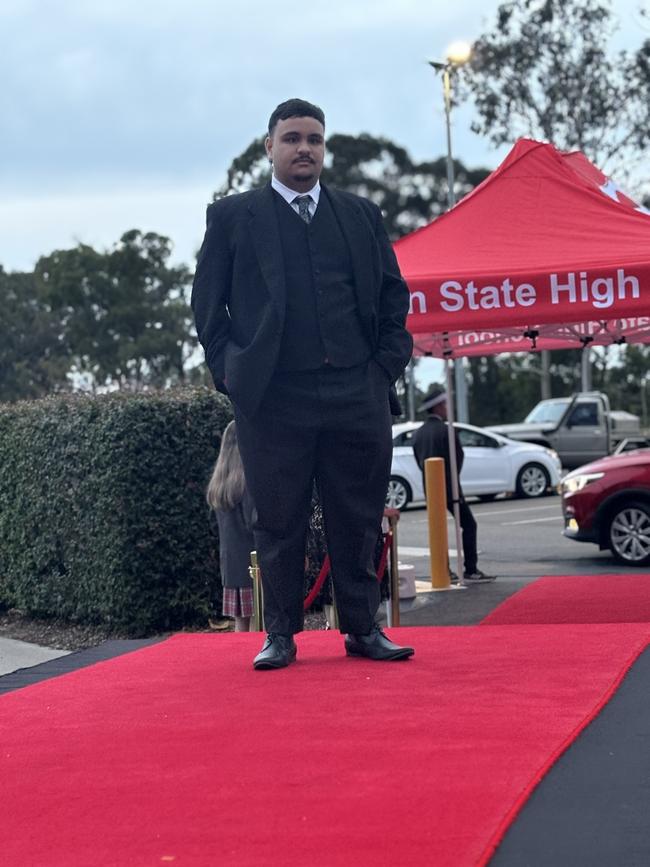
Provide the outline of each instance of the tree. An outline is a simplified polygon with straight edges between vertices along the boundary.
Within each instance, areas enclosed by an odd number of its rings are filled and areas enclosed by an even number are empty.
[[[53,316],[36,293],[34,274],[21,272],[6,273],[0,265],[0,305],[2,312],[0,319],[0,402],[41,397],[55,390],[65,388],[68,359],[61,337],[57,318]]]
[[[625,175],[632,158],[640,158],[650,145],[650,39],[646,39],[636,51],[610,51],[611,38],[616,28],[609,0],[509,0],[499,6],[494,28],[479,38],[473,46],[473,58],[460,74],[473,98],[479,117],[473,125],[474,131],[485,135],[496,145],[512,142],[521,135],[547,140],[564,149],[580,149],[603,170],[612,171],[612,166]]]
[[[471,385],[469,399],[470,417],[473,424],[482,425],[521,421],[540,399],[540,382],[542,374],[541,354],[531,353],[512,353],[495,356],[472,357],[468,359]],[[550,376],[551,394],[555,397],[569,395],[581,388],[581,349],[551,350]],[[594,388],[602,388],[606,385],[605,372],[606,368],[604,347],[599,347],[597,371],[599,375],[594,377]]]
[[[497,358],[493,356],[473,357],[468,359],[469,373],[471,384],[469,395],[469,415],[473,424],[482,425],[513,422],[520,421],[538,400],[539,384],[536,374],[534,357],[528,354],[511,354]]]
[[[644,345],[630,345],[622,348],[622,351],[616,353],[616,358],[606,369],[604,378],[600,380],[596,386],[608,394],[612,408],[625,410],[640,415],[643,427],[647,429],[650,424],[650,418],[648,410],[648,385],[650,378],[650,346]]]
[[[358,136],[334,134],[328,138],[325,165],[321,180],[339,189],[365,196],[377,204],[382,211],[389,236],[395,239],[423,225],[447,210],[446,158],[442,158],[429,162],[415,163],[405,149],[385,138],[362,134]],[[242,154],[233,160],[228,172],[226,181],[214,195],[214,199],[262,186],[270,179],[271,171],[264,147],[264,139],[260,137],[250,144]],[[462,198],[487,176],[489,170],[481,168],[469,170],[459,161],[455,161],[456,198]]]
[[[185,381],[185,362],[196,346],[196,339],[192,336],[191,315],[185,296],[191,275],[185,266],[171,267],[167,263],[171,252],[171,242],[164,236],[132,230],[123,235],[112,250],[100,252],[83,243],[70,250],[56,251],[38,261],[35,271],[36,290],[52,315],[57,316],[72,373],[94,387],[108,385],[138,389],[146,385],[162,386]]]

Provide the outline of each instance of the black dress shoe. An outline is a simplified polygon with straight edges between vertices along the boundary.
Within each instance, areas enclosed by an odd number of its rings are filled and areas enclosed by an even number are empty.
[[[360,656],[375,660],[400,660],[410,658],[414,653],[414,648],[400,646],[391,641],[381,630],[378,626],[374,626],[370,633],[366,635],[347,635],[345,639],[345,648],[348,656]]]
[[[285,667],[295,660],[296,656],[296,646],[292,635],[285,635],[277,633],[269,633],[260,652],[255,658],[253,662],[253,667],[260,670],[273,669]]]

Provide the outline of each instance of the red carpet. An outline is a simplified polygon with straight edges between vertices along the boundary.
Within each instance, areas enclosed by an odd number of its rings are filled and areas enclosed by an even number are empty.
[[[650,625],[605,625],[426,628],[392,630],[393,636],[416,645],[416,657],[407,663],[381,664],[344,658],[339,634],[312,631],[299,636],[299,662],[283,672],[253,672],[250,661],[260,642],[259,635],[180,635],[160,644],[4,696],[0,702],[0,817],[1,863],[18,867],[135,867],[173,863],[187,867],[216,867],[221,865],[337,867],[345,865],[461,867],[486,863],[512,818],[546,770],[611,695],[628,667],[649,641]]]
[[[613,575],[546,577],[529,584],[502,603],[481,621],[481,625],[607,623],[650,623],[650,575],[636,573]]]

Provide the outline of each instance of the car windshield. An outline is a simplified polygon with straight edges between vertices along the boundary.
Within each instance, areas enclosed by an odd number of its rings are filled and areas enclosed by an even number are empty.
[[[525,423],[557,423],[560,419],[565,411],[569,401],[563,400],[561,401],[543,402],[537,405],[525,418]]]

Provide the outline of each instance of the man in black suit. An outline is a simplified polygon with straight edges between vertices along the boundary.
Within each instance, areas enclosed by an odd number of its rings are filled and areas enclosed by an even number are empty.
[[[314,479],[321,499],[341,629],[347,654],[381,660],[409,658],[414,650],[393,644],[374,623],[380,597],[373,562],[389,477],[392,447],[389,390],[409,360],[413,342],[405,327],[409,296],[376,206],[364,198],[325,187],[318,182],[324,159],[324,115],[319,107],[294,98],[278,106],[271,115],[265,146],[274,171],[271,183],[262,188],[222,199],[208,207],[206,233],[198,259],[192,297],[197,329],[215,385],[232,399],[247,484],[257,509],[255,537],[264,591],[264,615],[268,636],[253,665],[259,669],[285,667],[296,658],[294,634],[302,629],[305,541]]]

